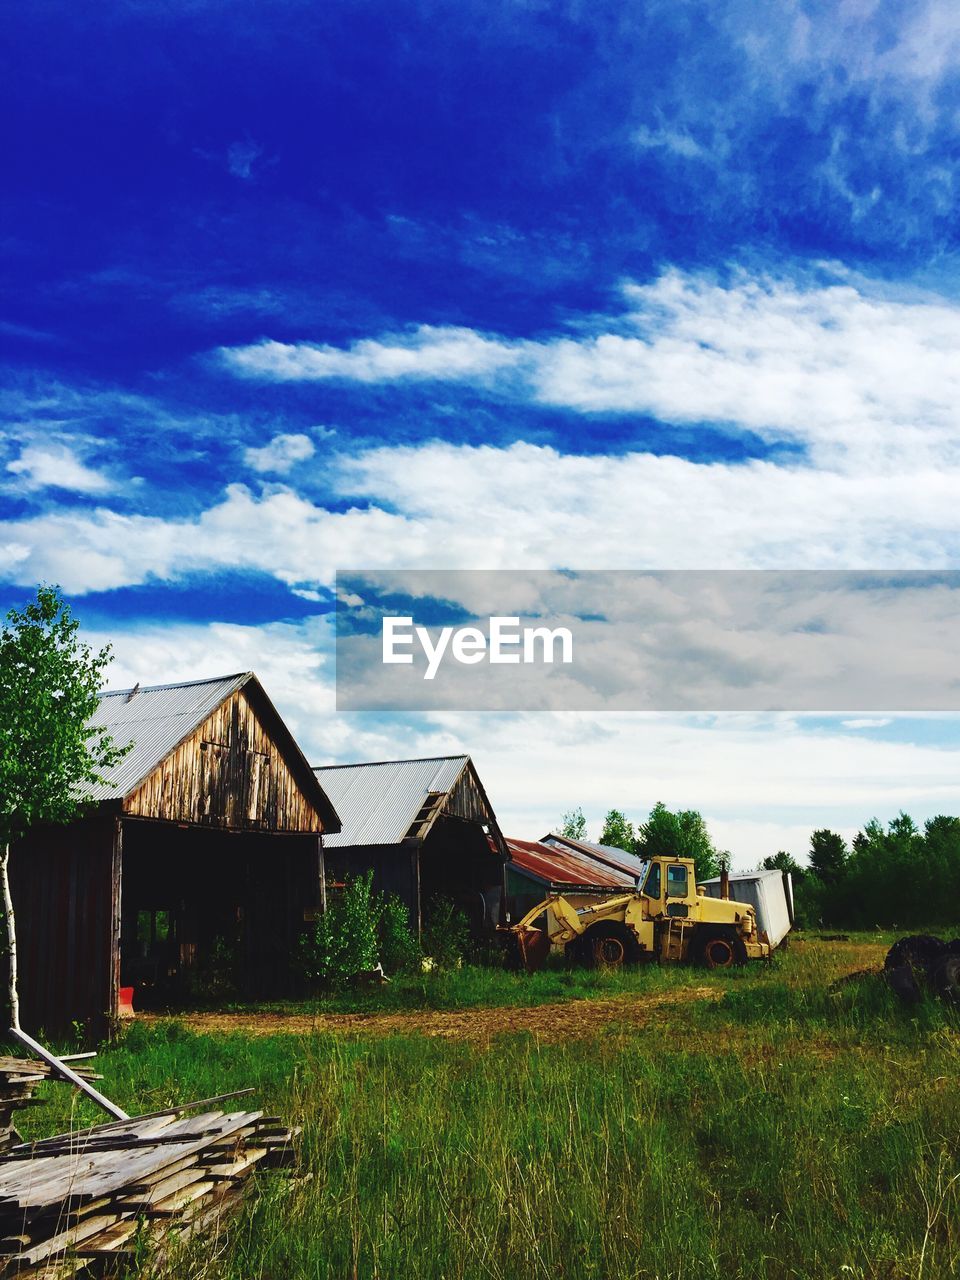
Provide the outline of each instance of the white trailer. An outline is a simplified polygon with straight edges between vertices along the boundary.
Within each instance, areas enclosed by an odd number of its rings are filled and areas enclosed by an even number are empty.
[[[774,869],[754,871],[738,875],[729,875],[729,896],[731,900],[751,905],[755,908],[759,929],[767,934],[769,941],[774,948],[780,945],[793,926],[794,910],[792,879],[790,873]],[[722,898],[720,877],[701,883],[710,897]]]

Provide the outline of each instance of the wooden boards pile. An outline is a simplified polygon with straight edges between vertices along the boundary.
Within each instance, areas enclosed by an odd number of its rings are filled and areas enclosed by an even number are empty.
[[[15,1127],[17,1110],[42,1104],[42,1100],[33,1096],[38,1085],[52,1076],[51,1068],[44,1062],[0,1055],[0,1154],[20,1142],[20,1136]],[[86,1079],[97,1079],[101,1078],[87,1069],[74,1064],[74,1069]]]
[[[154,1242],[170,1238],[171,1228],[181,1236],[209,1228],[241,1200],[253,1168],[289,1163],[295,1133],[261,1112],[209,1110],[188,1116],[168,1113],[117,1122],[14,1147],[0,1157],[0,1277],[50,1278],[72,1275],[90,1262],[115,1260],[132,1249],[139,1229]]]

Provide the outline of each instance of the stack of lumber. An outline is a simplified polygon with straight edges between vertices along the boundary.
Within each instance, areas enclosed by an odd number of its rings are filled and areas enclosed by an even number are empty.
[[[43,1100],[33,1096],[38,1085],[55,1074],[50,1066],[44,1062],[0,1055],[0,1153],[20,1142],[20,1136],[15,1127],[15,1114],[17,1110],[42,1104]],[[89,1080],[101,1078],[87,1068],[74,1066],[78,1074]]]
[[[68,1277],[90,1263],[116,1261],[133,1250],[138,1229],[153,1242],[169,1241],[171,1229],[181,1237],[211,1227],[243,1198],[253,1168],[289,1163],[295,1133],[261,1112],[209,1110],[184,1117],[182,1108],[18,1145],[0,1156],[0,1277]]]

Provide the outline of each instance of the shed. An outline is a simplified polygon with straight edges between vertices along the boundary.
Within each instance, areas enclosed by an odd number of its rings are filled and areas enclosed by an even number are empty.
[[[635,877],[628,872],[588,856],[581,851],[545,841],[529,841],[507,838],[507,847],[510,858],[506,868],[506,911],[508,921],[515,922],[548,894],[561,893],[567,896],[606,894],[632,890],[635,886]]]
[[[792,927],[794,918],[792,879],[789,872],[771,869],[729,876],[729,895],[732,900],[752,905],[755,909],[759,929],[766,932],[773,947],[779,945]],[[721,878],[715,878],[703,883],[708,895],[715,898],[721,897]]]
[[[91,723],[106,728],[117,745],[131,748],[84,796],[90,802],[84,818],[66,826],[34,828],[12,853],[11,870],[20,952],[22,1017],[26,1028],[59,1035],[79,1022],[99,1037],[119,1013],[119,988],[133,986],[138,1007],[172,997],[200,983],[235,981],[246,994],[290,993],[292,950],[307,918],[322,905],[322,837],[340,829],[338,814],[254,673],[248,672],[213,679],[104,693]]]
[[[494,812],[470,756],[456,756],[324,766],[314,771],[342,818],[342,829],[324,842],[328,885],[339,885],[346,876],[373,870],[375,891],[398,896],[407,905],[413,927],[422,930],[425,905],[436,895],[450,898],[464,911],[475,934],[495,927],[500,916],[507,849]]]

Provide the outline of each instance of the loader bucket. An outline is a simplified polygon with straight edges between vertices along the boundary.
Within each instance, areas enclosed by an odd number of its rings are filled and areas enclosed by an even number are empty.
[[[525,970],[529,973],[535,972],[542,967],[550,951],[550,940],[546,930],[531,928],[517,933],[516,936],[520,959]]]

